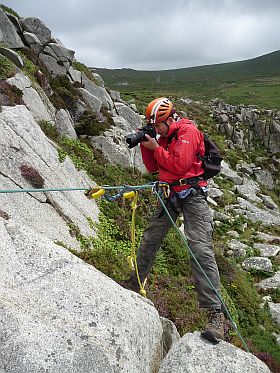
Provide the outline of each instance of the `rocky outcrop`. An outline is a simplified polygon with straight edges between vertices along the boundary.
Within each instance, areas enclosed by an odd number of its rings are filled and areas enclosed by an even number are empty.
[[[20,55],[16,52],[8,48],[0,47],[0,54],[1,54],[6,57],[14,63],[17,67],[22,68],[24,65],[23,61]]]
[[[263,280],[258,284],[256,285],[261,289],[266,290],[275,289],[279,289],[280,287],[280,271],[278,271],[271,277]]]
[[[272,317],[278,326],[280,326],[280,303],[278,303],[268,302],[268,306]]]
[[[55,119],[55,110],[44,93],[42,91],[40,96],[37,89],[35,90],[30,80],[27,76],[22,73],[17,73],[14,77],[7,79],[7,82],[14,85],[22,91],[22,98],[26,106],[30,111],[33,115],[36,120],[43,120],[53,122]],[[42,96],[45,98],[43,102]],[[48,105],[46,105],[46,101],[48,101]]]
[[[0,356],[0,370],[7,372],[18,372],[25,373],[46,371],[53,373],[117,372],[142,373],[157,372],[162,356],[162,335],[163,331],[160,318],[155,308],[139,295],[124,289],[93,267],[86,264],[63,248],[54,244],[44,236],[35,233],[24,225],[20,226],[13,222],[5,222],[0,218],[1,250],[0,295],[1,299],[0,316]]]
[[[102,106],[102,101],[97,97],[91,94],[88,90],[81,88],[79,90],[82,96],[84,101],[90,109],[94,112],[99,112]]]
[[[240,177],[236,171],[232,170],[228,163],[227,163],[224,161],[223,160],[221,164],[222,168],[221,171],[221,175],[230,180],[234,182],[235,185],[240,185],[243,183],[243,179],[241,176]]]
[[[224,103],[221,99],[216,99],[209,102],[214,117],[217,121],[217,127],[219,131],[223,133],[238,147],[244,149],[250,147],[254,147],[256,140],[268,149],[272,154],[276,154],[280,152],[280,112],[275,110],[261,110],[254,107],[235,106]]]
[[[244,269],[249,270],[253,269],[256,270],[267,272],[272,272],[272,264],[270,259],[269,258],[259,257],[250,257],[244,261],[242,265]]]
[[[39,19],[34,17],[28,17],[26,18],[20,19],[20,23],[24,31],[35,34],[42,44],[43,45],[47,43],[51,40],[51,32],[49,28]]]
[[[49,85],[42,81],[47,79],[40,70],[37,75],[42,89],[22,73],[18,72],[15,76],[7,80],[9,84],[14,85],[22,91],[22,99],[27,108],[31,111],[37,121],[46,121],[54,124],[60,135],[76,139],[77,135],[74,128],[76,123],[86,110],[95,114],[102,117],[101,110],[105,109],[114,120],[115,126],[110,128],[107,132],[91,139],[92,144],[103,152],[106,159],[113,164],[137,168],[141,171],[145,171],[141,158],[139,149],[128,150],[124,137],[129,133],[135,132],[137,128],[142,126],[142,120],[136,109],[125,104],[117,94],[114,98],[115,104],[107,91],[101,77],[94,72],[91,80],[85,73],[73,68],[74,52],[64,47],[60,41],[52,37],[51,32],[47,26],[39,19],[32,17],[17,20],[13,24],[1,10],[6,23],[12,28],[15,35],[20,35],[23,41],[22,46],[27,45],[33,53],[35,53],[51,75],[67,75],[72,82],[80,85],[79,91],[80,96],[75,109],[71,114],[63,108],[54,109],[48,97],[53,93]],[[15,52],[5,48],[5,55],[15,62]],[[21,59],[16,59],[18,65]],[[9,44],[14,47],[13,43]]]
[[[78,137],[75,131],[74,127],[74,123],[68,111],[69,110],[59,109],[61,110],[57,110],[56,115],[55,121],[55,125],[59,133],[63,136],[74,139],[77,139]]]
[[[92,95],[96,97],[101,101],[103,106],[107,109],[112,111],[113,109],[113,103],[111,98],[106,89],[96,84],[91,80],[83,73],[82,74],[82,79],[81,83],[83,84],[85,89]]]
[[[272,213],[270,209],[265,209],[258,207],[254,204],[242,198],[238,197],[237,200],[239,204],[238,208],[233,207],[233,212],[236,214],[241,214],[245,216],[246,218],[255,223],[256,222],[261,222],[262,225],[267,226],[276,226],[280,224],[280,214],[279,209],[275,210]]]
[[[248,249],[249,249],[248,245],[245,244],[235,239],[233,239],[228,242],[228,246],[230,249],[231,250],[227,252],[227,255],[229,255],[232,253],[233,256],[238,257],[242,257],[246,255]]]
[[[248,373],[261,373],[270,372],[269,368],[260,360],[253,355],[235,347],[227,342],[222,342],[215,346],[204,340],[200,336],[198,332],[192,333],[194,334],[188,333],[183,336],[180,341],[176,343],[163,360],[159,373],[169,373],[173,372],[180,373],[202,373],[209,372],[218,373],[222,372],[235,373],[242,373],[246,371]]]
[[[137,129],[142,127],[142,121],[139,115],[140,114],[134,113],[136,112],[126,105],[120,102],[116,102],[115,105],[118,115],[119,115],[126,119],[126,120],[130,125],[133,130],[136,131]]]
[[[254,246],[254,248],[260,251],[260,255],[264,257],[273,257],[277,256],[280,251],[280,246],[278,245],[273,245],[261,243],[255,243]]]
[[[28,189],[34,189],[33,184],[39,181],[34,171],[38,171],[42,179],[40,187],[49,188],[72,188],[76,187],[85,188],[91,186],[93,182],[83,173],[77,171],[71,160],[67,158],[63,163],[60,162],[56,148],[50,143],[34,119],[32,115],[24,105],[14,107],[5,107],[0,115],[0,152],[1,162],[0,187],[5,190]],[[83,235],[88,236],[95,235],[86,218],[90,217],[96,221],[98,217],[98,209],[93,201],[88,201],[81,190],[77,192],[61,192],[1,194],[2,209],[11,218],[17,222],[30,226],[36,231],[44,234],[52,240],[62,242],[68,246],[78,248],[79,244],[71,234],[69,224],[73,224],[79,227]]]
[[[14,48],[20,48],[24,47],[24,45],[13,24],[9,18],[5,13],[1,7],[0,8],[0,26],[1,24],[0,31],[0,43],[4,43],[7,47]]]
[[[129,150],[127,146],[125,138],[130,133],[135,131],[132,127],[124,118],[120,116],[113,117],[115,125],[103,134],[105,135],[91,137],[90,141],[93,146],[101,150],[109,162],[116,165],[120,164],[127,167],[135,167],[141,171],[145,173],[145,167],[142,160],[139,147],[134,147],[133,149]]]

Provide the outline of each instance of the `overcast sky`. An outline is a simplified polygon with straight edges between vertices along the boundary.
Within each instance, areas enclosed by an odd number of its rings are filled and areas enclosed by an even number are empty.
[[[235,61],[252,58],[280,49],[280,0],[141,0],[0,0],[7,6],[13,8],[21,17],[29,17],[33,16],[39,18],[50,28],[53,36],[59,38],[67,48],[75,50],[76,59],[92,67],[121,68],[125,67],[143,70],[159,70]]]

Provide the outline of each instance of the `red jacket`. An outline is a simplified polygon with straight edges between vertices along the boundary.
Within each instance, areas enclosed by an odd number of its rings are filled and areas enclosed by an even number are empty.
[[[151,173],[159,171],[159,180],[170,183],[177,181],[183,178],[190,178],[204,174],[203,173],[202,163],[197,156],[197,154],[204,155],[205,150],[203,138],[203,135],[192,122],[188,119],[183,118],[177,122],[172,123],[169,128],[168,137],[161,137],[157,140],[160,146],[153,150],[149,150],[140,144],[143,161],[146,167],[147,171]],[[180,191],[187,188],[186,186],[176,186],[173,190]],[[168,143],[168,139],[175,131],[176,133],[169,145]],[[202,186],[207,186],[207,181],[202,181],[198,184]]]

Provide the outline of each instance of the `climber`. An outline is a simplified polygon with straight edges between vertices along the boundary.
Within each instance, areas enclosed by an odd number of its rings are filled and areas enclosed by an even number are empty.
[[[159,180],[168,183],[171,191],[170,196],[166,195],[165,204],[173,220],[176,221],[179,213],[183,212],[184,222],[184,230],[189,246],[195,257],[218,293],[220,293],[220,279],[212,244],[212,217],[206,200],[207,188],[207,181],[202,178],[203,172],[201,161],[198,157],[198,153],[204,154],[204,148],[203,135],[189,119],[179,117],[171,101],[166,98],[158,98],[149,103],[146,109],[146,118],[149,125],[153,126],[158,136],[158,140],[146,134],[146,141],[142,141],[140,145],[143,161],[149,173],[159,172]],[[200,307],[207,309],[209,319],[202,336],[214,343],[218,343],[224,336],[224,325],[225,319],[219,298],[193,259],[191,257],[191,265]],[[156,253],[172,224],[162,205],[159,205],[154,213],[148,226],[145,231],[137,253],[137,265],[140,279],[143,284],[153,265]],[[139,284],[134,270],[129,279],[121,282],[122,286],[139,293]]]

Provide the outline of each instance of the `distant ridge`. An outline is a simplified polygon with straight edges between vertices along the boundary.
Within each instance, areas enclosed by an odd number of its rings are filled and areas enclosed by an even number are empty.
[[[255,104],[261,107],[280,109],[280,50],[254,58],[241,61],[201,66],[158,71],[142,71],[125,68],[121,69],[114,69],[94,68],[94,71],[101,75],[107,86],[111,89],[120,91],[124,96],[136,98],[143,94],[152,96],[159,95],[186,96],[195,99],[208,100],[215,97],[220,97],[233,104]]]
[[[101,75],[106,82],[110,85],[118,83],[121,80],[126,79],[129,84],[131,78],[132,80],[141,78],[145,80],[155,80],[160,75],[162,82],[166,81],[170,82],[170,74],[173,74],[173,80],[178,80],[189,79],[194,81],[201,80],[230,81],[239,81],[245,78],[248,79],[262,78],[280,76],[280,50],[279,50],[255,58],[241,61],[217,64],[185,68],[165,70],[149,71],[136,70],[128,68],[118,69],[94,68],[95,71]]]

